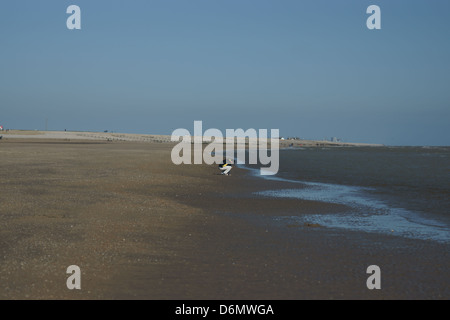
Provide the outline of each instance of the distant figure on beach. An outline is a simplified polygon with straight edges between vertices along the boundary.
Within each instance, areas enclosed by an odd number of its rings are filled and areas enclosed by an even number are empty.
[[[225,175],[230,175],[229,173],[232,168],[232,165],[233,163],[231,159],[224,159],[222,163],[219,165],[219,169],[223,172],[220,174]]]

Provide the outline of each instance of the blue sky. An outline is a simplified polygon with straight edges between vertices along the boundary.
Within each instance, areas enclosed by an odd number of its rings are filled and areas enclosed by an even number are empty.
[[[345,141],[379,143],[390,145],[450,145],[450,2],[441,0],[392,0],[388,1],[340,0],[245,0],[61,1],[16,1],[2,1],[0,9],[0,124],[7,128],[45,130],[46,118],[50,130],[82,130],[161,134],[170,134],[177,128],[193,129],[193,120],[203,120],[203,128],[234,129],[279,129],[281,135],[315,139],[338,137]],[[68,30],[66,9],[71,3],[81,7],[81,30]],[[366,8],[373,3],[381,8],[381,30],[368,30]]]

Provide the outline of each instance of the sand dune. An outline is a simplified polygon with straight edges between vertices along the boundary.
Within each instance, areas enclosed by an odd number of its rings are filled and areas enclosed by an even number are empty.
[[[138,134],[123,133],[103,132],[54,131],[38,131],[16,130],[10,130],[10,131],[2,133],[4,139],[15,139],[19,138],[36,139],[49,139],[72,140],[90,140],[113,141],[149,142],[166,143],[171,143],[171,135]],[[295,147],[312,147],[335,146],[383,146],[380,144],[359,143],[343,142],[337,142],[322,140],[306,140],[302,139],[298,140],[290,139],[279,140],[279,144],[280,148]]]

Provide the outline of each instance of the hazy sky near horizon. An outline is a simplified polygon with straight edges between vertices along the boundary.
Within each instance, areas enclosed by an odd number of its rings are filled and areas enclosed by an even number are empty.
[[[161,134],[171,134],[176,128],[185,128],[193,132],[193,120],[203,120],[203,129],[280,129],[280,135],[314,139],[337,137],[350,142],[382,143],[389,145],[450,145],[450,1],[434,0],[308,0],[171,0],[89,1],[85,0],[31,1],[2,1],[0,9],[0,124],[7,128],[44,130],[47,122],[49,130],[82,130]],[[381,30],[370,30],[366,27],[367,7],[373,4],[381,7]],[[73,4],[81,8],[81,30],[70,30],[66,28],[67,7]]]

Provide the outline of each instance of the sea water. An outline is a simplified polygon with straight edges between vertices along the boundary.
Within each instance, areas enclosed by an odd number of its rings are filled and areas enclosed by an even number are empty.
[[[294,198],[347,205],[348,210],[338,213],[309,214],[295,217],[287,216],[279,219],[294,220],[307,223],[316,223],[329,228],[341,228],[369,232],[386,233],[411,238],[450,243],[450,147],[326,147],[324,148],[296,148],[280,150],[280,170],[276,176],[261,176],[262,179],[289,181],[293,187],[285,189],[274,189],[256,193],[259,196],[283,198]],[[255,170],[257,166],[246,166],[252,174],[259,177],[259,170]]]

